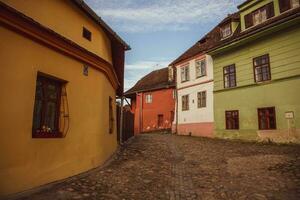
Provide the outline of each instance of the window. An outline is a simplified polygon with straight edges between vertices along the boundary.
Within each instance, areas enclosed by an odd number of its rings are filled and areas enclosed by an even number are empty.
[[[271,79],[270,67],[269,60],[269,55],[267,54],[253,59],[254,73],[255,82],[259,82],[266,81]]]
[[[92,37],[92,33],[87,29],[84,27],[83,28],[82,36],[86,39],[90,41],[91,41]]]
[[[158,125],[159,129],[161,127],[163,127],[164,122],[164,118],[163,120],[164,116],[161,114],[159,115],[158,116]]]
[[[198,103],[198,108],[201,108],[206,107],[206,91],[201,91],[203,92],[199,92],[197,93]]]
[[[186,67],[182,67],[181,70],[181,82],[184,82],[189,80],[189,66],[184,66]]]
[[[259,130],[265,130],[276,129],[276,122],[275,107],[269,107],[267,108],[259,108],[258,110],[258,114]]]
[[[146,94],[146,103],[149,103],[147,104],[152,103],[152,94]]]
[[[225,111],[226,123],[226,129],[230,130],[231,129],[239,129],[239,112],[238,110],[234,110],[232,111]]]
[[[112,97],[109,97],[109,133],[112,134],[114,130],[114,120],[113,107],[114,103],[113,105],[113,101]]]
[[[182,111],[190,110],[189,109],[189,95],[186,95],[182,96]]]
[[[235,87],[236,85],[236,71],[234,63],[233,65],[230,65],[223,68],[223,74],[224,88],[228,88]]]
[[[196,78],[198,78],[206,75],[206,61],[204,60],[198,60],[195,62],[196,74]]]
[[[279,0],[279,4],[280,10],[281,13],[291,9],[294,8],[299,7],[300,3],[299,4],[299,0]]]
[[[231,27],[231,23],[228,23],[224,25],[221,27],[221,36],[223,39],[229,37],[232,33]]]
[[[62,134],[59,129],[60,110],[61,96],[62,87],[65,82],[56,78],[38,72],[36,83],[36,88],[34,108],[32,138],[43,138],[62,137]]]
[[[173,81],[174,80],[173,75],[173,68],[171,67],[169,67],[168,72],[168,79],[169,81]]]
[[[245,16],[244,18],[245,22],[245,28],[249,28],[249,27],[257,25],[264,22],[265,21],[270,18],[274,16],[274,6],[273,2],[270,3],[246,15]]]

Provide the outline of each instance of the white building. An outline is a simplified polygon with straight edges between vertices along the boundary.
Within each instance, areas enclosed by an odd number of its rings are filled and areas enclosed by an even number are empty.
[[[213,108],[213,65],[212,58],[208,55],[201,52],[201,44],[197,43],[172,63],[170,64],[170,68],[172,68],[176,74],[176,79],[177,99],[175,113],[175,119],[173,123],[173,131],[180,135],[187,135],[213,137],[213,125],[214,121]]]

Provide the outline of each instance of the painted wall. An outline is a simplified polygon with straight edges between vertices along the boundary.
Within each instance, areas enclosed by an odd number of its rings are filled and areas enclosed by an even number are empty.
[[[16,33],[0,27],[0,45],[1,65],[0,72],[1,76],[0,83],[2,87],[0,102],[1,121],[0,128],[1,132],[0,149],[0,194],[6,194],[18,192],[71,176],[99,166],[110,157],[117,147],[116,128],[113,134],[109,134],[109,97],[115,98],[115,90],[104,74],[90,67],[88,76],[83,76],[83,63],[77,61],[32,41]],[[69,106],[70,124],[69,132],[65,138],[51,139],[32,139],[32,124],[37,73],[39,71],[46,73],[68,81],[66,86]],[[55,1],[41,1],[42,5],[49,3]],[[98,45],[100,51],[105,46]],[[53,16],[52,20],[57,20],[57,16]],[[109,51],[108,47],[105,51]]]
[[[92,52],[98,55],[110,63],[112,63],[111,47],[111,43],[109,39],[101,27],[95,23],[83,12],[69,0],[39,0],[38,2],[35,0],[28,0],[24,1],[16,0],[0,0],[3,2],[28,16],[36,21],[60,34]],[[87,28],[92,34],[92,41],[88,41],[88,40],[82,37],[82,31],[83,27]]]
[[[171,117],[171,112],[175,113],[175,98],[173,98],[173,94],[174,88],[168,89],[162,89],[154,91],[139,93],[136,95],[136,99],[134,99],[132,104],[135,115],[135,134],[138,134],[142,132],[149,132],[164,129],[171,129],[172,124]],[[159,127],[158,124],[158,115],[163,115],[163,126]],[[152,103],[146,103],[146,94],[152,94]]]
[[[229,51],[213,56],[214,62],[214,92],[215,128],[216,135],[222,137],[250,139],[257,139],[258,135],[264,134],[271,135],[275,132],[278,135],[286,135],[288,132],[288,123],[283,114],[288,111],[293,111],[295,114],[295,119],[289,122],[290,127],[294,134],[299,134],[300,126],[300,105],[299,101],[300,97],[300,36],[300,28],[298,24],[294,26],[259,39],[254,42],[246,44]],[[269,53],[272,80],[264,83],[255,83],[253,71],[253,58]],[[258,131],[257,108],[264,107],[270,107],[275,105],[277,127],[277,131]],[[232,89],[223,89],[223,67],[235,63],[236,67],[237,87]],[[240,131],[235,131],[225,130],[225,110],[239,110]]]
[[[191,134],[197,136],[207,136],[212,137],[214,116],[213,113],[213,65],[212,58],[207,55],[201,55],[192,59],[180,64],[176,66],[177,70],[177,81],[178,103],[178,123],[177,130],[178,134],[187,135]],[[206,67],[207,75],[199,78],[196,78],[196,74],[195,61],[201,59],[205,59],[207,68]],[[205,108],[197,108],[197,93],[201,91],[207,91],[207,104]],[[181,67],[185,66],[189,64],[190,70],[190,80],[186,82],[181,83]],[[182,111],[182,96],[189,94],[189,110],[185,111]]]

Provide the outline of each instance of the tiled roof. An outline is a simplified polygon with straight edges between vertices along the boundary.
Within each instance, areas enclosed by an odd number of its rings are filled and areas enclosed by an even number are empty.
[[[164,88],[175,87],[175,82],[170,82],[168,79],[168,68],[164,68],[162,69],[161,69],[153,71],[142,78],[130,89],[126,92],[125,91],[125,96],[127,95],[133,94],[137,92],[148,91],[156,90]]]
[[[223,20],[214,28],[206,35],[180,56],[169,65],[173,66],[181,62],[199,54],[208,52],[221,47],[250,36],[262,31],[270,28],[279,24],[290,20],[296,18],[300,16],[300,7],[294,9],[281,14],[266,21],[265,22],[247,29],[247,30],[241,32],[240,24],[231,37],[227,38],[228,39],[221,40],[220,30],[220,26],[224,23],[231,20],[234,21],[238,21],[240,18],[240,14],[239,12],[229,15]]]

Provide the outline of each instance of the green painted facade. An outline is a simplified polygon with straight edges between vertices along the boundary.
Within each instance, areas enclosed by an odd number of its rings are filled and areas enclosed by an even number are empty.
[[[214,106],[215,136],[224,138],[253,139],[258,139],[258,116],[257,109],[265,107],[275,107],[276,115],[276,123],[277,129],[271,132],[280,134],[284,134],[288,131],[288,127],[298,135],[300,132],[300,19],[294,19],[294,20],[272,28],[270,30],[262,32],[248,38],[221,48],[209,53],[212,55],[214,64]],[[271,74],[271,81],[260,83],[256,83],[254,79],[253,58],[260,56],[269,53]],[[227,66],[235,63],[236,69],[236,76],[237,86],[229,89],[224,89],[223,78],[223,67]],[[230,110],[239,110],[239,130],[226,130],[226,125],[225,112]],[[267,0],[257,4],[249,10],[243,11],[241,15],[246,14],[271,1]],[[293,110],[295,117],[294,119],[286,119],[285,113]],[[275,14],[279,15],[278,1],[275,0]],[[244,22],[242,21],[242,27]]]

